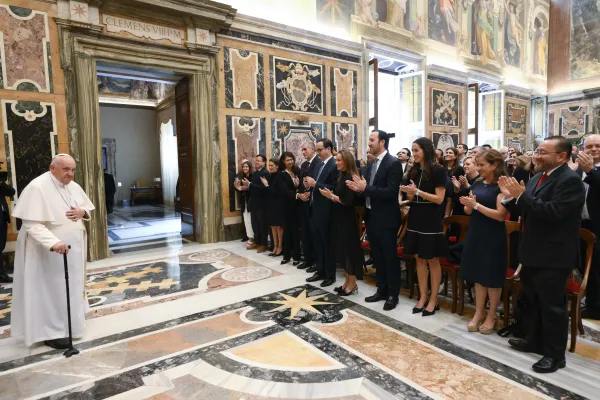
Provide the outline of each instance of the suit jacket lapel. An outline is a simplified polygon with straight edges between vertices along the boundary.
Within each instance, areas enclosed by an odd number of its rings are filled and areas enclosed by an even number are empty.
[[[564,172],[564,168],[569,166],[563,165],[555,170],[552,174],[548,176],[545,180],[539,187],[535,188],[533,194],[536,195],[541,190],[547,186],[555,180]],[[539,180],[543,174],[539,174],[539,176],[537,180],[536,181],[536,187]]]
[[[387,161],[389,154],[389,152],[379,163],[377,171],[372,183],[370,184],[373,186],[376,184],[381,174],[382,168],[383,166]]]

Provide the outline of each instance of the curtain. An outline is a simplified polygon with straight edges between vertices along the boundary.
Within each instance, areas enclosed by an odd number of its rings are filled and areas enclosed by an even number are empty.
[[[165,123],[161,123],[160,130],[160,154],[161,164],[163,200],[165,206],[174,207],[175,203],[176,186],[179,173],[178,164],[177,142],[177,138],[173,133],[173,127],[172,120]]]

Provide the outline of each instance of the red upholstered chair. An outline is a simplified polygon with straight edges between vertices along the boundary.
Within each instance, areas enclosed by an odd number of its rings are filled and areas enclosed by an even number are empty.
[[[451,312],[453,313],[457,312],[458,296],[459,291],[462,295],[463,291],[458,289],[458,276],[460,268],[460,264],[453,263],[442,257],[440,258],[440,262],[442,273],[447,273],[450,277],[452,288],[452,305]],[[466,240],[466,234],[470,220],[470,216],[450,216],[443,219],[444,228],[444,236],[451,225],[460,225],[460,233],[455,243],[460,243]]]
[[[506,220],[507,242],[507,265],[506,278],[503,289],[504,317],[504,327],[508,326],[510,311],[510,295],[513,294],[513,312],[516,305],[517,295],[519,290],[519,286],[514,284],[515,280],[518,275],[515,270],[510,267],[511,263],[510,252],[511,254],[511,233],[518,232],[522,229],[520,223]],[[517,271],[521,271],[519,267]]]
[[[401,215],[402,217],[402,223],[400,229],[398,233],[397,250],[397,255],[400,260],[406,261],[406,273],[408,282],[409,290],[409,298],[413,299],[414,293],[414,286],[416,271],[416,261],[414,256],[410,254],[404,254],[403,241],[406,234],[408,218],[408,206],[402,206],[402,211]]]

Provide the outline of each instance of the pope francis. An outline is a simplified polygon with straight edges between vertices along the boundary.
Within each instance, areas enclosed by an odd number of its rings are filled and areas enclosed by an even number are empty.
[[[78,338],[83,336],[86,310],[88,306],[85,291],[86,232],[83,220],[88,221],[94,206],[80,186],[73,181],[76,164],[71,155],[59,154],[52,159],[49,171],[33,180],[19,196],[17,204],[13,212],[13,216],[22,220],[22,226],[18,236],[14,267],[13,301],[11,323],[11,335],[23,339],[28,346],[43,341],[48,346],[58,349],[68,349],[68,333],[66,292],[62,254],[68,254],[70,299],[73,337]]]

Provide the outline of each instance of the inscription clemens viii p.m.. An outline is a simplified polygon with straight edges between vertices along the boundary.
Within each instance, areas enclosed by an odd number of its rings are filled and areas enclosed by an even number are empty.
[[[182,45],[185,40],[185,32],[184,30],[133,20],[111,15],[103,14],[102,19],[103,23],[106,27],[107,31],[112,33],[127,32],[135,36],[157,40],[168,40],[175,44]]]

